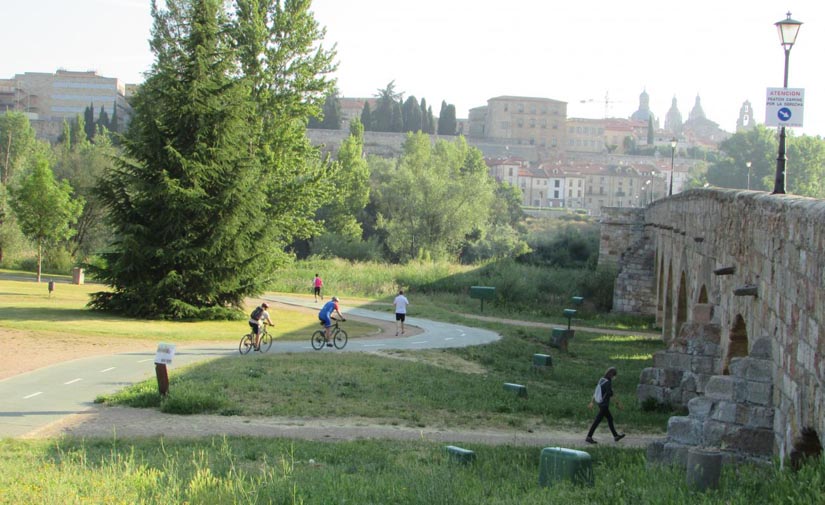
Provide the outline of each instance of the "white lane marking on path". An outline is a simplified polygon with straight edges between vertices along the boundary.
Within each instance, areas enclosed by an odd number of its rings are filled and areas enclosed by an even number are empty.
[[[77,378],[75,379],[64,383],[64,385],[69,385],[80,381],[84,379],[81,378]]]
[[[384,346],[387,344],[364,344],[363,347],[375,347]]]
[[[449,341],[454,339],[454,337],[449,337],[444,339],[446,340],[444,341]]]
[[[411,343],[415,345],[420,344],[425,344],[429,342],[427,341],[419,341],[415,342],[413,342]]]
[[[42,394],[42,392],[37,392],[32,394],[23,397],[23,399],[29,399],[37,396]]]
[[[149,358],[145,359],[137,361],[137,363],[142,363],[147,362],[152,360],[154,358]]]
[[[106,369],[100,371],[100,373],[105,373],[109,371],[113,370],[117,367],[110,367]]]

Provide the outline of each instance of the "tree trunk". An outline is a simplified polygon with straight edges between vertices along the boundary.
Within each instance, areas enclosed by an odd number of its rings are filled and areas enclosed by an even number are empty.
[[[42,242],[38,242],[37,255],[37,276],[36,274],[37,282],[40,283],[41,281],[41,274],[42,252]]]

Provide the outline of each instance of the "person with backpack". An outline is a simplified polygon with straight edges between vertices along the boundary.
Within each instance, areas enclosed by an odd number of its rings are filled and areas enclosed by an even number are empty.
[[[250,316],[249,323],[254,335],[254,349],[259,351],[260,343],[261,324],[267,324],[271,326],[273,325],[268,312],[268,304],[264,302],[253,310]]]
[[[615,367],[609,367],[596,386],[593,396],[587,407],[592,410],[594,403],[598,405],[599,410],[589,430],[585,442],[592,444],[598,443],[592,438],[596,429],[605,417],[615,442],[619,441],[626,436],[617,432],[614,426],[613,418],[609,410],[611,397],[613,397],[612,381],[617,375],[617,371]],[[616,404],[619,409],[623,409],[621,404],[616,398]]]

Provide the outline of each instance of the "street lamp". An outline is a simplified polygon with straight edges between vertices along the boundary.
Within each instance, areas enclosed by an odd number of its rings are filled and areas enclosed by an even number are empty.
[[[802,22],[791,19],[791,13],[787,12],[787,19],[774,23],[778,31],[785,54],[784,77],[784,88],[788,88],[788,71],[790,50],[794,44],[801,26]],[[773,194],[785,194],[785,167],[786,163],[785,140],[785,128],[783,125],[780,129],[780,135],[775,180]]]
[[[677,144],[677,140],[673,137],[670,142],[671,147],[672,151],[671,162],[671,172],[669,192],[669,196],[672,196],[673,192],[673,185],[674,165],[675,149]]]
[[[747,170],[747,189],[749,190],[751,189],[750,185],[751,169],[752,162],[747,160],[746,164]]]

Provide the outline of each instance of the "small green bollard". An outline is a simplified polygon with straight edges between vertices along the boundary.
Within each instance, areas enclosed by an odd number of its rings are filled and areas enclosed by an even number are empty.
[[[533,367],[552,367],[553,363],[552,362],[552,356],[545,354],[533,354]]]
[[[568,480],[576,484],[583,484],[591,486],[594,484],[594,477],[591,457],[587,452],[556,447],[542,449],[540,458],[539,479],[539,486],[546,487],[563,480]]]
[[[527,397],[527,390],[526,386],[518,384],[510,383],[504,383],[504,389],[515,393],[517,397],[521,397],[523,398]]]
[[[472,463],[476,457],[474,451],[462,448],[455,446],[446,446],[446,450],[451,459],[454,461],[464,464]]]

